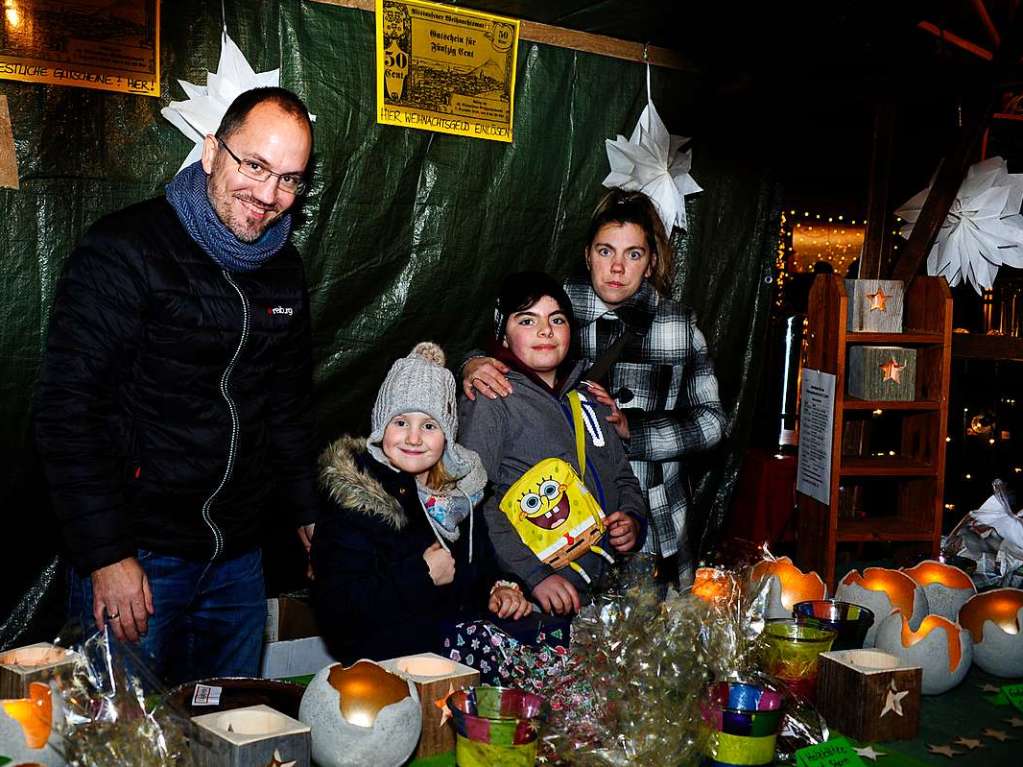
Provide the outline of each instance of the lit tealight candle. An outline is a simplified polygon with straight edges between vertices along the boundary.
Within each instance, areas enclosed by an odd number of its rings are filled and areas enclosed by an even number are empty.
[[[972,635],[974,646],[974,659],[978,666],[989,673],[1003,677],[1023,677],[1023,634],[1019,633],[1023,621],[1023,589],[1001,588],[975,595],[962,606],[959,615],[959,621]]]

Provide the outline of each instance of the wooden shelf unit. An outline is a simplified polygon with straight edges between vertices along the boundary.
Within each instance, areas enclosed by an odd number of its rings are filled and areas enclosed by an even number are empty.
[[[808,313],[806,367],[836,375],[836,386],[829,505],[798,493],[799,523],[797,554],[799,567],[817,571],[833,591],[836,578],[836,551],[839,543],[904,542],[928,544],[931,557],[938,554],[941,532],[952,327],[952,297],[945,279],[938,277],[918,277],[906,287],[903,318],[904,333],[851,332],[846,329],[848,298],[843,279],[835,275],[819,275],[811,290]],[[847,396],[846,366],[849,347],[858,344],[914,347],[917,352],[916,389],[914,401],[866,401]],[[870,418],[872,414],[896,418],[900,450],[881,456],[843,454],[844,433],[857,419]],[[861,518],[847,518],[839,515],[840,487],[882,482],[890,483],[891,508],[870,510]]]

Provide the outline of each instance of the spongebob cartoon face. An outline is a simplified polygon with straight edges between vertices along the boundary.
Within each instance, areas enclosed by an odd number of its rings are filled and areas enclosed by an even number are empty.
[[[523,517],[536,526],[548,530],[553,530],[566,522],[571,512],[571,505],[565,492],[566,486],[557,480],[552,475],[541,480],[540,484],[534,489],[530,489],[522,495],[519,501],[519,506]]]
[[[602,553],[597,544],[606,531],[603,522],[604,513],[599,504],[579,478],[570,464],[561,459],[550,458],[539,462],[510,487],[501,500],[501,509],[515,528],[523,542],[544,562],[555,568],[569,566],[580,572],[574,561],[590,550]]]

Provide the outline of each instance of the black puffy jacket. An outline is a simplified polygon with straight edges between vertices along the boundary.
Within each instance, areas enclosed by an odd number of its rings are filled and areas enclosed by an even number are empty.
[[[184,229],[172,207],[162,196],[112,214],[93,225],[68,260],[54,300],[45,357],[35,404],[35,434],[55,508],[74,563],[83,574],[137,553],[137,547],[195,560],[230,557],[259,546],[259,519],[270,503],[274,514],[293,513],[296,526],[314,520],[316,507],[315,452],[310,405],[311,355],[309,312],[302,261],[290,243],[254,273],[227,273],[197,246]]]

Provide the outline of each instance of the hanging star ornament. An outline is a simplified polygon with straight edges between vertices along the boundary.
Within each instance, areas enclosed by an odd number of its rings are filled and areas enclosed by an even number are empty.
[[[703,191],[690,174],[692,159],[691,150],[682,148],[690,139],[669,133],[650,97],[649,64],[647,74],[648,101],[630,137],[618,135],[616,139],[606,139],[605,144],[611,171],[603,182],[604,187],[643,192],[651,199],[669,236],[676,225],[684,231],[687,225],[685,197]]]
[[[901,384],[901,372],[907,365],[901,364],[892,357],[886,362],[878,366],[882,372],[883,376],[882,382],[891,381],[897,384]]]
[[[245,91],[258,87],[272,87],[280,85],[280,69],[259,73],[255,72],[233,40],[228,36],[226,26],[222,33],[222,46],[216,74],[208,71],[207,84],[203,86],[179,80],[180,85],[188,97],[187,101],[174,101],[161,110],[161,114],[195,144],[182,165],[182,169],[200,159],[204,139],[207,134],[215,133],[227,109],[236,97]]]
[[[1005,160],[1000,157],[992,157],[970,167],[932,246],[927,261],[927,273],[932,276],[945,276],[952,287],[966,280],[980,295],[984,289],[991,289],[1000,266],[1023,267],[1023,216],[1019,213],[1023,200],[1023,174],[1009,174]],[[896,213],[907,222],[901,230],[902,237],[909,237],[930,191],[929,187],[907,201]]]

